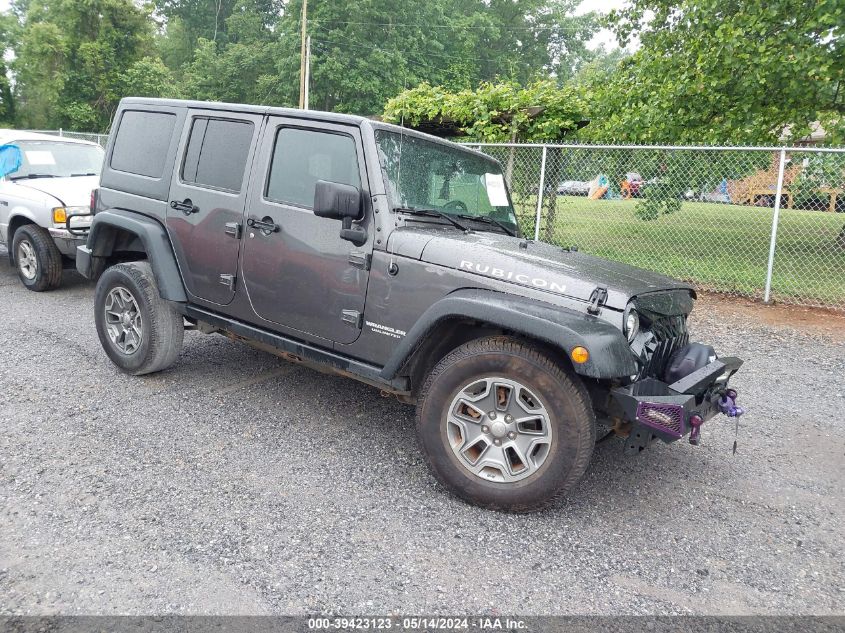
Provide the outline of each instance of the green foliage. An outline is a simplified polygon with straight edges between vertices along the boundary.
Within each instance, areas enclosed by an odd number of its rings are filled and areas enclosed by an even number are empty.
[[[22,19],[14,48],[16,56],[12,66],[15,73],[17,98],[20,105],[20,124],[30,127],[66,127],[97,130],[106,128],[118,101],[124,94],[128,71],[135,67],[135,80],[143,69],[133,66],[152,51],[152,24],[149,14],[130,0],[28,0],[15,6]]]
[[[387,99],[404,89],[424,82],[456,91],[497,79],[512,80],[522,84],[556,73],[561,77],[568,76],[591,56],[584,44],[598,27],[594,14],[572,16],[577,0],[524,0],[517,3],[507,0],[388,0],[315,2],[309,4],[313,59],[311,106],[322,109],[372,114],[381,112]],[[281,22],[281,51],[278,66],[279,77],[298,78],[298,34],[301,0],[292,0],[286,7],[288,19]],[[295,101],[297,84],[287,79],[288,87],[278,92],[289,101]]]
[[[719,144],[778,143],[784,129],[789,127],[791,139],[807,134],[810,122],[827,119],[834,142],[841,141],[845,130],[845,87],[839,89],[845,79],[845,3],[839,0],[776,0],[754,3],[727,3],[722,0],[632,0],[626,9],[612,14],[610,21],[623,44],[637,34],[642,46],[630,57],[622,61],[611,79],[592,83],[591,124],[584,132],[591,139],[654,143],[706,143]]]
[[[516,82],[482,83],[476,90],[468,89],[452,92],[442,87],[423,84],[403,92],[386,103],[384,115],[386,121],[420,127],[429,124],[446,124],[456,126],[460,133],[470,139],[484,142],[557,140],[577,129],[577,125],[583,118],[584,105],[574,90],[566,87],[560,88],[552,80],[542,80],[521,88]]]

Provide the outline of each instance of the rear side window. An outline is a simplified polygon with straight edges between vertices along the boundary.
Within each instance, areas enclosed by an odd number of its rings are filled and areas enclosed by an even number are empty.
[[[196,117],[193,122],[182,168],[182,180],[186,183],[234,192],[240,191],[253,135],[253,122]]]
[[[360,176],[354,139],[348,135],[292,128],[280,128],[277,133],[265,196],[271,200],[309,208],[313,207],[316,181],[322,180],[352,185],[360,189]]]
[[[127,110],[123,113],[112,151],[110,167],[115,170],[153,178],[162,178],[167,154],[171,141],[177,116],[171,113],[138,111]]]

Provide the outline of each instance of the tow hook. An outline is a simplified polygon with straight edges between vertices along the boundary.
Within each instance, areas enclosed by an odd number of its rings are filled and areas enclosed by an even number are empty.
[[[730,418],[738,418],[745,413],[744,408],[736,405],[737,393],[734,389],[727,389],[719,398],[718,405],[720,412]],[[689,438],[689,443],[693,445],[700,445],[700,428],[705,420],[697,413],[693,413],[688,420],[691,430]]]
[[[744,409],[736,404],[737,392],[732,389],[727,389],[719,399],[719,410],[725,415],[729,417],[739,417],[745,413]]]

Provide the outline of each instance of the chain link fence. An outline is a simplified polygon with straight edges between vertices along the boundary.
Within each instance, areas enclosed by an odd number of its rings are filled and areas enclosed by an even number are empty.
[[[694,283],[699,288],[742,296],[845,310],[845,150],[826,148],[781,148],[493,144],[470,144],[502,162],[524,235],[656,271]]]
[[[104,148],[108,139],[108,134],[66,131],[62,129],[56,130],[28,130],[26,131],[37,133],[69,138],[88,141],[96,143]]]

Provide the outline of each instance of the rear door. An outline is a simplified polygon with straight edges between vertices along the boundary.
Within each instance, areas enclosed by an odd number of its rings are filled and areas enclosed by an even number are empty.
[[[357,126],[270,117],[262,140],[246,214],[248,219],[277,225],[277,230],[269,233],[246,225],[242,263],[244,283],[254,310],[261,318],[287,328],[339,343],[350,343],[359,337],[368,278],[368,264],[374,240],[361,134]],[[315,216],[313,212],[315,185],[319,179],[356,186],[363,193],[364,217],[360,224],[369,233],[368,241],[359,248],[340,238],[341,222]]]
[[[188,292],[195,297],[221,305],[228,305],[234,298],[242,222],[247,190],[247,177],[264,118],[261,114],[227,113],[211,110],[190,110],[184,128],[170,189],[167,213],[167,225]]]

